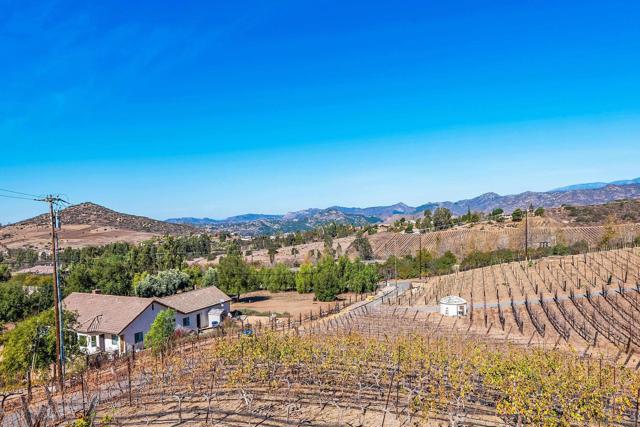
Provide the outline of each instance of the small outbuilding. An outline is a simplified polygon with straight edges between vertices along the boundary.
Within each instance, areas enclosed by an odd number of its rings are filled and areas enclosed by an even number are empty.
[[[443,298],[439,300],[440,310],[440,314],[444,316],[465,316],[468,311],[468,305],[466,300],[458,296],[452,295]]]

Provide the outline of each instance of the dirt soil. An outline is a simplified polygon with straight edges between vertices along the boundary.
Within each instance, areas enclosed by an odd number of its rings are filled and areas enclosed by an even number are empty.
[[[335,305],[335,302],[322,302],[314,301],[314,296],[312,293],[306,294],[300,294],[294,291],[277,293],[272,293],[268,291],[256,291],[242,295],[239,303],[232,303],[232,310],[245,309],[249,309],[264,313],[272,313],[289,314],[296,319],[300,314],[307,315],[312,310],[315,316],[321,307],[324,310]],[[355,301],[355,294],[346,293],[339,296],[339,300],[349,300],[350,296]]]

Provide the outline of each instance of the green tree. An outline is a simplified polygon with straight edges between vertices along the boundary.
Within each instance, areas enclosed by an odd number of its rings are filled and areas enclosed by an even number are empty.
[[[314,276],[314,291],[316,299],[320,301],[334,301],[338,293],[339,279],[335,262],[334,262],[333,257],[327,254],[321,260],[317,267],[316,273]]]
[[[203,275],[202,282],[203,287],[216,286],[218,285],[218,274],[216,269],[209,267],[205,272]]]
[[[241,256],[237,255],[228,255],[221,258],[218,267],[218,279],[219,287],[224,293],[239,295],[239,294],[248,290],[250,281],[250,268]]]
[[[371,245],[369,241],[365,236],[359,235],[352,244],[354,248],[358,253],[361,258],[365,260],[369,260],[373,258],[373,251]]]
[[[297,273],[295,277],[295,281],[296,289],[298,293],[308,293],[313,291],[313,280],[314,268],[312,264],[307,262],[301,265],[300,269]]]
[[[497,217],[503,214],[504,212],[505,211],[501,208],[496,208],[492,210],[490,215],[493,217]]]
[[[4,346],[0,363],[0,377],[5,384],[16,384],[26,378],[32,367],[37,371],[47,372],[56,359],[56,353],[55,349],[56,335],[54,311],[51,309],[17,323],[15,328],[5,334],[2,340]],[[72,361],[79,353],[79,348],[77,344],[76,335],[71,329],[75,326],[76,314],[64,311],[64,321],[65,357],[67,361]]]
[[[443,229],[451,227],[452,223],[452,214],[450,210],[446,208],[439,207],[435,211],[433,215],[433,224],[436,229]]]
[[[28,297],[26,292],[25,292],[22,284],[16,281],[0,284],[0,323],[15,322],[24,318],[28,309]]]
[[[159,313],[151,325],[145,341],[146,346],[151,349],[156,354],[164,354],[170,350],[172,338],[174,336],[175,328],[175,312],[171,309],[166,309]]]
[[[133,292],[132,284],[133,274],[130,263],[124,255],[115,254],[98,257],[91,265],[91,275],[93,283],[106,294],[117,295],[131,295]]]
[[[512,216],[512,221],[517,222],[521,221],[523,219],[524,213],[519,207],[512,212],[511,218]]]
[[[433,224],[432,211],[427,209],[428,210],[425,210],[423,214],[423,218],[420,224],[420,228],[425,230],[431,228]]]
[[[534,211],[534,215],[540,217],[544,216],[545,212],[545,211],[544,207],[539,207]]]
[[[274,292],[287,291],[295,288],[295,278],[294,273],[290,271],[288,267],[282,263],[278,263],[276,266],[270,269],[262,269],[265,273],[264,283],[267,290]]]
[[[374,265],[367,265],[358,260],[348,264],[345,273],[345,277],[344,281],[346,285],[345,291],[347,290],[356,293],[370,292],[376,289],[379,278],[378,268]]]
[[[192,287],[189,275],[181,271],[173,269],[175,270],[169,270],[161,271],[154,275],[147,276],[139,282],[136,288],[136,294],[141,297],[161,297],[175,294],[179,291]]]

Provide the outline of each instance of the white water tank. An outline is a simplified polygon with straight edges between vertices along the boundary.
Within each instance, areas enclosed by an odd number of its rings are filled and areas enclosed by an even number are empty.
[[[440,308],[440,314],[444,316],[465,316],[468,311],[468,305],[466,300],[458,296],[452,295],[441,298],[439,302]]]

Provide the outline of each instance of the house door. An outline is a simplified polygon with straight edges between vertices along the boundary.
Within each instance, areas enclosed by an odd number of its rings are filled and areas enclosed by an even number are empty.
[[[105,351],[105,336],[104,334],[100,334],[99,337],[99,347],[100,351]]]
[[[201,315],[199,312],[196,316],[196,325],[199,330],[201,327]]]

